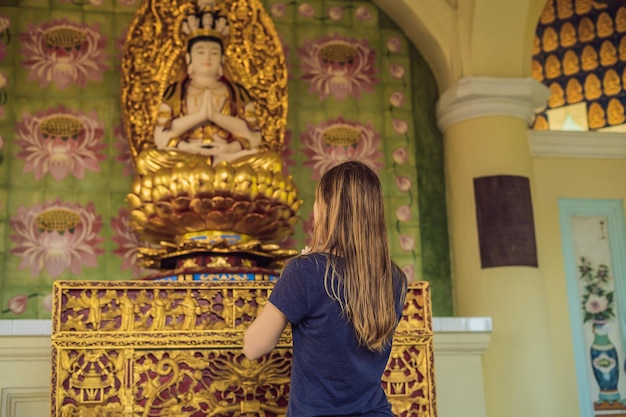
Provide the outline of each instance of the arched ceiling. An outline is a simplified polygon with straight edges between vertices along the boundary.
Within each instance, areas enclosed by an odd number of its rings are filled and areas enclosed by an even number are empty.
[[[497,0],[372,0],[395,21],[431,65],[441,91],[445,90],[461,77],[472,76],[511,77],[529,77],[531,73],[531,57],[534,34],[545,0],[517,0],[513,2]]]

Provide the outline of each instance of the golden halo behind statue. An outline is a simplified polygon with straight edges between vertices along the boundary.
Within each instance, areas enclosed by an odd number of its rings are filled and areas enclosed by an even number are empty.
[[[129,29],[122,59],[122,106],[124,125],[129,142],[132,156],[135,163],[139,152],[154,147],[153,132],[163,95],[172,83],[180,80],[183,71],[185,50],[188,38],[181,28],[186,18],[198,8],[198,3],[219,9],[227,18],[230,28],[225,52],[224,75],[247,91],[256,105],[256,116],[261,131],[262,141],[261,149],[280,152],[283,143],[287,114],[287,72],[281,43],[271,19],[258,0],[223,0],[194,2],[177,0],[144,0],[138,9]]]

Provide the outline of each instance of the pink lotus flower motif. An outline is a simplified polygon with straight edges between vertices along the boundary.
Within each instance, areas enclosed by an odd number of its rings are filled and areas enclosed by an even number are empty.
[[[50,312],[52,311],[53,298],[53,294],[51,293],[45,295],[42,301],[42,306],[45,311]]]
[[[23,172],[33,171],[37,181],[49,172],[56,181],[61,181],[69,174],[80,179],[84,178],[85,170],[96,172],[100,171],[99,161],[104,160],[105,156],[101,151],[107,147],[102,141],[104,136],[103,125],[96,118],[95,110],[88,114],[70,110],[61,105],[55,109],[39,112],[33,116],[25,112],[21,122],[16,123],[15,128],[18,138],[15,143],[23,149],[16,156],[26,162]]]
[[[608,308],[608,302],[607,298],[603,296],[599,296],[595,294],[591,294],[588,298],[585,304],[585,310],[591,314],[595,314],[603,312]]]
[[[134,167],[129,142],[125,134],[123,125],[120,123],[113,128],[115,140],[114,146],[118,150],[118,154],[115,159],[119,162],[124,166],[122,174],[123,176],[127,176],[134,173]]]
[[[393,77],[397,79],[401,79],[403,78],[405,74],[405,70],[403,66],[396,64],[390,64],[389,69],[392,76]]]
[[[37,204],[29,208],[23,206],[19,207],[16,214],[10,219],[9,223],[14,234],[9,236],[16,246],[10,250],[12,254],[21,258],[19,269],[30,268],[33,278],[45,270],[55,279],[64,271],[68,270],[75,275],[80,275],[83,266],[97,267],[97,256],[104,253],[104,249],[97,247],[104,242],[104,238],[98,235],[102,227],[101,217],[95,214],[94,204],[89,202],[85,208],[78,204],[66,203],[59,199],[43,204]]]
[[[326,37],[313,42],[305,41],[303,46],[299,51],[303,73],[302,79],[311,83],[308,93],[317,93],[321,101],[331,95],[340,102],[349,96],[359,99],[362,91],[373,93],[377,81],[375,63],[375,51],[369,48],[369,42],[365,39],[359,41],[355,39],[350,39],[337,35]]]
[[[331,7],[328,11],[328,16],[331,20],[336,21],[340,20],[342,18],[343,14],[343,7],[337,6],[333,6],[335,7]]]
[[[29,25],[27,32],[20,34],[20,40],[26,60],[21,63],[23,67],[30,69],[29,80],[38,80],[40,87],[44,87],[53,81],[59,89],[64,89],[74,82],[81,87],[85,87],[88,81],[102,81],[102,72],[109,67],[104,63],[107,59],[105,53],[106,39],[101,33],[97,24],[92,27],[84,24],[74,23],[63,17],[63,19],[45,23],[38,27]]]
[[[400,221],[407,222],[411,220],[412,216],[410,206],[406,205],[401,205],[396,211],[396,218]]]
[[[276,17],[283,17],[285,13],[286,9],[286,5],[283,3],[276,3],[271,6],[270,11],[271,14]]]
[[[310,18],[315,16],[315,11],[313,7],[308,3],[304,3],[299,6],[298,11],[299,14],[304,17]]]
[[[405,100],[404,94],[400,91],[396,91],[390,95],[389,99],[392,106],[396,107],[400,107],[404,106]]]
[[[392,126],[395,133],[399,135],[403,135],[407,133],[408,131],[408,125],[405,121],[398,119],[394,119],[392,122]]]
[[[401,268],[407,277],[408,282],[409,281],[413,281],[416,279],[415,274],[415,269],[414,265],[408,265]]]
[[[402,192],[408,192],[412,186],[412,182],[410,178],[405,176],[397,176],[395,179],[395,183],[397,188]]]
[[[397,164],[405,164],[408,160],[408,153],[407,148],[403,147],[397,149],[393,152],[392,156],[394,160]]]
[[[415,241],[414,237],[406,235],[401,235],[400,237],[399,235],[399,240],[400,246],[403,251],[412,251],[415,247]]]
[[[401,48],[402,45],[400,39],[397,37],[392,37],[387,41],[386,45],[387,49],[391,52],[399,52]]]
[[[7,303],[9,311],[16,315],[22,314],[26,311],[28,304],[28,295],[18,295],[10,298]]]
[[[112,239],[119,247],[112,252],[117,256],[123,259],[121,266],[122,270],[131,269],[134,277],[139,277],[145,271],[137,263],[137,259],[138,247],[147,245],[147,242],[142,242],[137,233],[132,230],[130,226],[130,216],[127,208],[121,208],[118,212],[118,217],[110,219],[114,235]]]
[[[367,7],[361,6],[355,10],[355,15],[359,21],[366,21],[371,19],[372,15],[370,11]]]
[[[357,159],[365,163],[376,171],[384,165],[380,161],[384,154],[380,150],[380,137],[369,122],[365,125],[355,122],[349,122],[340,117],[339,118],[320,123],[316,126],[309,124],[306,131],[301,134],[301,141],[304,147],[304,153],[308,157],[304,165],[313,169],[312,179],[319,179],[327,170],[348,159]]]

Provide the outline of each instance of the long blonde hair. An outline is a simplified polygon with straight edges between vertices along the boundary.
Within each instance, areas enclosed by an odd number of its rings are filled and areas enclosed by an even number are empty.
[[[394,267],[390,258],[384,212],[382,189],[378,176],[366,164],[355,161],[347,161],[331,169],[324,174],[316,190],[315,216],[311,244],[314,251],[326,252],[337,256],[329,256],[325,278],[325,287],[329,296],[337,300],[355,330],[358,341],[373,351],[382,351],[390,342],[397,323],[393,276]],[[403,280],[402,297],[405,293],[406,279]],[[340,268],[338,256],[344,259]],[[395,267],[396,273],[402,274],[399,268]]]

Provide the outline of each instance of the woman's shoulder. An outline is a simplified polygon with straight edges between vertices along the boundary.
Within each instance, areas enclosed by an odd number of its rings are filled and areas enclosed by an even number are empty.
[[[328,254],[321,252],[313,252],[311,253],[303,254],[290,259],[286,266],[306,268],[317,267],[321,265],[325,268],[326,264],[328,261]]]

